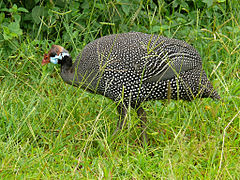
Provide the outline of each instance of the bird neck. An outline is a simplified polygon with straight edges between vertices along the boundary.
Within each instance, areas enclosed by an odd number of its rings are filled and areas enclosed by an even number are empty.
[[[72,67],[73,65],[71,56],[64,56],[61,61],[58,62],[61,64],[61,72],[65,72],[69,71]]]
[[[64,56],[61,61],[59,61],[60,66],[61,64],[61,72],[60,74],[62,78],[66,83],[77,86],[78,85],[78,81],[76,81],[76,80],[78,76],[76,75],[75,66],[73,65],[71,56]]]

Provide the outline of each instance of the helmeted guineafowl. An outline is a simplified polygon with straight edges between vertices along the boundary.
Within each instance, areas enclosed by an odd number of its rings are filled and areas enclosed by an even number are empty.
[[[221,98],[214,89],[207,78],[206,74],[202,68],[202,64],[201,57],[195,49],[184,41],[178,40],[156,35],[146,34],[138,32],[132,32],[128,33],[111,35],[100,38],[86,45],[73,64],[72,59],[67,50],[62,47],[54,44],[47,55],[46,53],[42,62],[43,65],[51,62],[57,64],[61,64],[61,76],[65,82],[76,86],[80,86],[85,88],[92,92],[101,94],[115,101],[122,101],[117,109],[120,114],[120,118],[118,122],[117,130],[122,128],[124,119],[127,113],[127,106],[129,105],[135,109],[137,109],[137,113],[143,123],[143,128],[146,121],[146,114],[140,104],[145,101],[170,98],[175,99],[191,100],[198,97],[205,98],[209,97],[215,99]]]

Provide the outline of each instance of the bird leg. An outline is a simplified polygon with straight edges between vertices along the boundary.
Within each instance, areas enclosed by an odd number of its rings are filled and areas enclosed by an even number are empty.
[[[148,140],[148,139],[147,135],[145,131],[147,127],[146,124],[147,122],[146,113],[142,107],[139,107],[137,111],[137,113],[141,121],[142,133],[142,142],[147,144]]]
[[[119,119],[117,123],[117,127],[113,134],[113,137],[119,130],[123,130],[122,129],[125,125],[126,121],[125,123],[127,115],[127,111],[126,107],[122,104],[120,104],[117,108],[119,115]]]

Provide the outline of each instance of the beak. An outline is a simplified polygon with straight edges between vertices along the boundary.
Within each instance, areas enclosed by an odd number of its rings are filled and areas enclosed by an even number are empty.
[[[45,54],[43,59],[42,62],[42,66],[47,64],[50,63],[50,59],[48,54]]]

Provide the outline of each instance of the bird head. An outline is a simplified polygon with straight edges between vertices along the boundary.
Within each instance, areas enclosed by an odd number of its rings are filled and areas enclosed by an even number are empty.
[[[44,57],[42,61],[42,65],[45,65],[51,62],[51,63],[56,64],[60,64],[59,60],[60,62],[64,56],[70,56],[67,50],[66,50],[62,47],[58,45],[52,45],[52,46],[48,53],[44,54]]]

